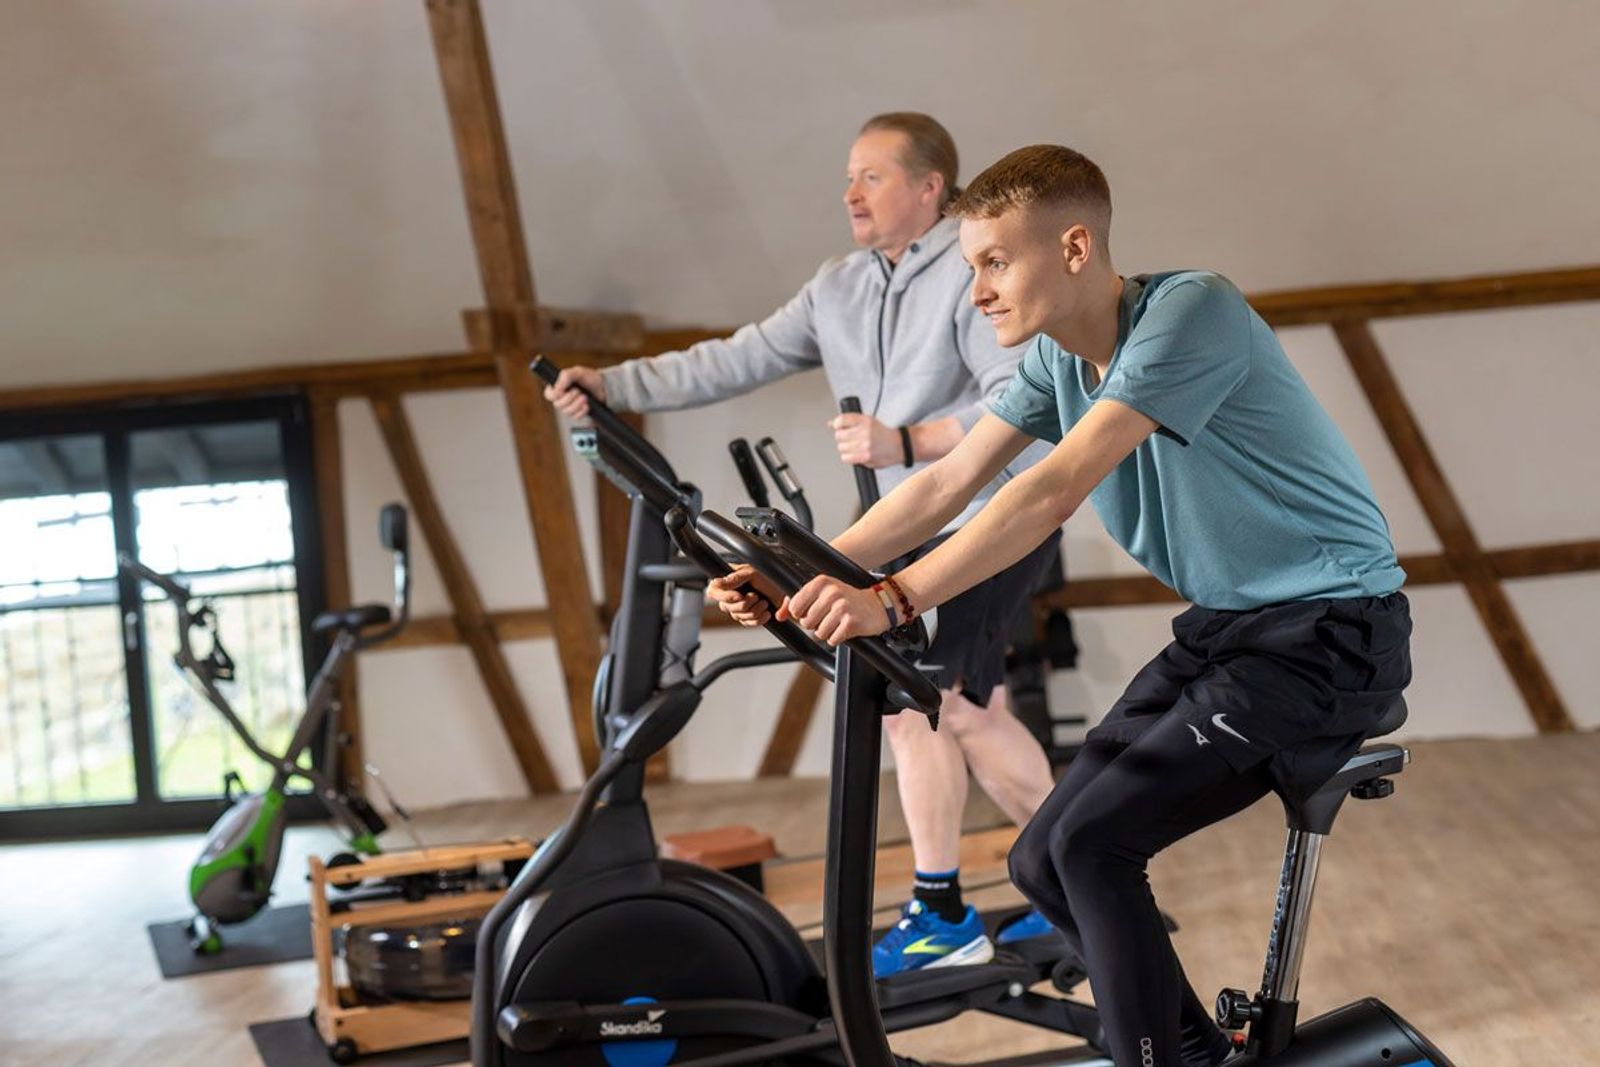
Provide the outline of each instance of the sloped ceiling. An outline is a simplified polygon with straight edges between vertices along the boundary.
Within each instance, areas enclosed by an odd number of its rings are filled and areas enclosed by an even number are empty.
[[[798,0],[487,0],[485,10],[541,298],[549,303],[641,311],[658,323],[736,324],[773,308],[847,240],[837,200],[844,153],[855,126],[873,111],[910,107],[938,114],[958,137],[968,175],[1010,147],[1045,139],[1077,145],[1107,168],[1118,208],[1113,247],[1124,270],[1203,265],[1227,272],[1246,289],[1527,269],[1595,261],[1600,230],[1600,34],[1589,2],[1329,1],[1142,4]],[[477,299],[475,271],[422,0],[332,4],[322,0],[20,0],[6,5],[0,63],[0,386],[92,380],[461,349],[457,312]]]

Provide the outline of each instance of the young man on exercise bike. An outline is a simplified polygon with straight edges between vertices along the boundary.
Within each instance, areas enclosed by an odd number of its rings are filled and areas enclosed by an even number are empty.
[[[1273,334],[1230,283],[1213,273],[1190,271],[1123,278],[1109,257],[1110,189],[1096,164],[1066,147],[1034,146],[1013,152],[985,171],[951,207],[974,278],[971,297],[1006,346],[1033,339],[1009,388],[951,454],[909,479],[834,542],[840,550],[870,569],[923,541],[1035,437],[1055,445],[1048,457],[1000,489],[980,513],[940,547],[870,590],[816,578],[778,609],[830,643],[877,633],[947,599],[1029,552],[1089,499],[1112,536],[1153,573],[1195,605],[1173,620],[1174,641],[1135,676],[1014,846],[1010,859],[1015,884],[1082,952],[1113,1058],[1132,1067],[1210,1067],[1227,1057],[1231,1045],[1185,979],[1145,877],[1149,857],[1183,837],[1242,810],[1276,786],[1290,794],[1313,791],[1349,758],[1410,678],[1408,606],[1386,522],[1354,453],[1290,364]],[[712,589],[724,608],[746,623],[766,618],[765,602],[733,591],[749,575],[742,569]]]

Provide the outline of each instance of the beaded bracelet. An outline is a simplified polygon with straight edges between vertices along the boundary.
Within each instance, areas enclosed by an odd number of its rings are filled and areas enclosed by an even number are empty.
[[[915,619],[918,613],[900,585],[893,577],[886,575],[881,584],[885,585],[893,592],[899,603],[901,609],[902,625],[908,624]]]
[[[884,607],[887,619],[888,629],[893,630],[897,625],[894,600],[885,588],[884,583],[880,581],[871,586],[871,590],[877,594]]]

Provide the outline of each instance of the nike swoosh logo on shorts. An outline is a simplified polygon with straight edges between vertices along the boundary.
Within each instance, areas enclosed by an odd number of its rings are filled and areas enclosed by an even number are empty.
[[[1212,715],[1211,720],[1212,724],[1230,735],[1247,744],[1251,743],[1248,739],[1227,724],[1224,720],[1225,712]]]

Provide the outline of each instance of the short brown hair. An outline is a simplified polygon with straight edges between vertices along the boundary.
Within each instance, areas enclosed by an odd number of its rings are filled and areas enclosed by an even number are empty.
[[[959,160],[955,142],[945,127],[929,115],[916,112],[891,112],[873,116],[862,125],[860,135],[877,129],[903,133],[907,139],[907,148],[900,161],[909,173],[920,175],[937,172],[943,177],[944,187],[940,205],[941,210],[962,191],[957,187]]]
[[[1109,184],[1104,174],[1095,163],[1077,151],[1058,145],[1034,145],[1015,150],[988,167],[946,209],[946,214],[958,218],[995,218],[1007,212],[1034,204],[1053,206],[1076,206],[1087,210],[1090,225],[1103,244],[1107,242],[1112,205]]]

